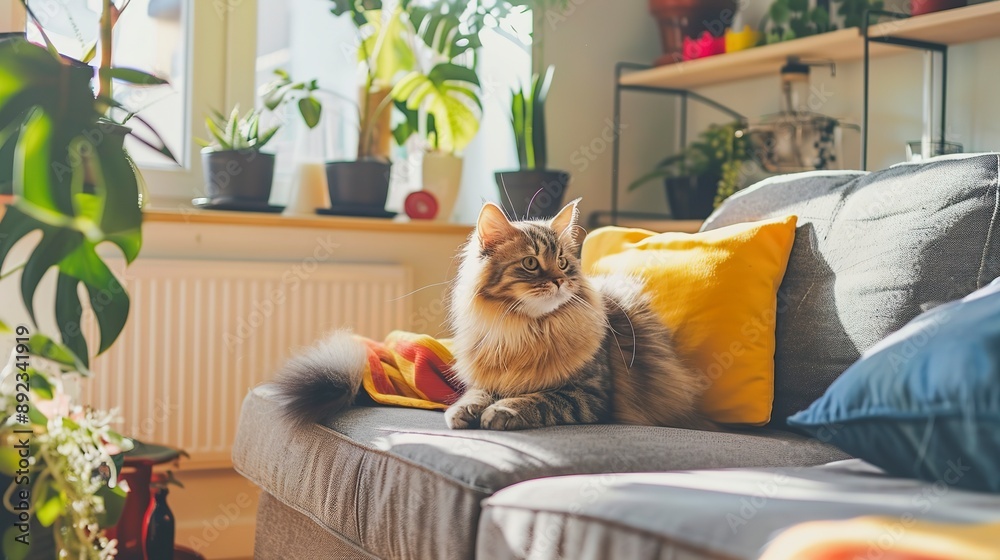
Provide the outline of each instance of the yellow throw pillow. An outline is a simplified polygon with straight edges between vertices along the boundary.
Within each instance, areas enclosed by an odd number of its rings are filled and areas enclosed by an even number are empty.
[[[654,307],[674,335],[677,350],[682,358],[706,377],[708,384],[703,401],[703,408],[707,416],[717,422],[729,424],[764,425],[770,420],[774,390],[775,324],[778,288],[783,278],[795,235],[796,215],[782,218],[734,225],[696,234],[650,232],[645,230],[609,227],[594,231],[586,238],[582,250],[583,269],[589,274],[630,273],[644,279]]]

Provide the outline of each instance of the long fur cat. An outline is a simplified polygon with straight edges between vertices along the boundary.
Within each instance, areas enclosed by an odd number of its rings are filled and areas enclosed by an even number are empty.
[[[449,428],[511,430],[557,425],[612,422],[715,430],[715,425],[699,414],[704,382],[676,356],[671,333],[650,308],[639,281],[627,275],[585,277],[578,258],[581,239],[576,200],[549,221],[510,222],[499,207],[487,202],[466,245],[450,297],[449,320],[454,337],[454,372],[466,387],[465,394],[444,413]],[[337,334],[289,363],[276,380],[288,417],[301,423],[321,421],[350,403],[360,387],[365,352],[347,334]]]

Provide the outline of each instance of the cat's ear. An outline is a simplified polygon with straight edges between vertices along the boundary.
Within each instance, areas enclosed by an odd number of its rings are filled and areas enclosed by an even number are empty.
[[[481,248],[486,249],[494,246],[505,239],[509,238],[518,231],[509,221],[501,208],[495,204],[488,202],[484,204],[477,222],[477,236],[479,240]]]
[[[577,245],[580,240],[578,235],[581,230],[579,226],[579,215],[578,204],[582,198],[577,198],[569,203],[551,220],[549,224],[559,237],[567,241],[573,245]]]

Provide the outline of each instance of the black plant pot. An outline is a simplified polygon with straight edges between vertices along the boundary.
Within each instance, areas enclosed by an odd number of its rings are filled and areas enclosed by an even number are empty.
[[[387,198],[391,169],[391,163],[374,160],[331,162],[326,164],[326,171],[331,205],[335,207],[368,208],[375,210],[384,210]]]
[[[543,219],[553,217],[561,208],[570,177],[567,172],[551,170],[520,170],[516,171],[496,172],[495,177],[500,193],[501,206],[511,219]]]
[[[206,184],[206,196],[213,201],[234,201],[266,204],[270,196],[272,185],[275,160],[275,156],[255,150],[236,150],[214,151],[202,150],[203,168]]]
[[[667,198],[670,206],[671,216],[675,219],[705,219],[713,212],[720,177],[716,175],[670,177],[665,180]]]

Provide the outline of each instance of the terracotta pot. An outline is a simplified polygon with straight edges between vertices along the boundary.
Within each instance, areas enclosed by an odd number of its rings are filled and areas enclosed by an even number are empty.
[[[715,37],[724,36],[726,28],[731,26],[737,10],[737,0],[649,0],[649,10],[659,24],[662,46],[664,54],[655,61],[657,65],[669,64],[683,60],[683,43],[685,37],[696,39],[706,32]]]
[[[966,6],[968,0],[910,0],[911,15],[914,16],[946,10]]]

